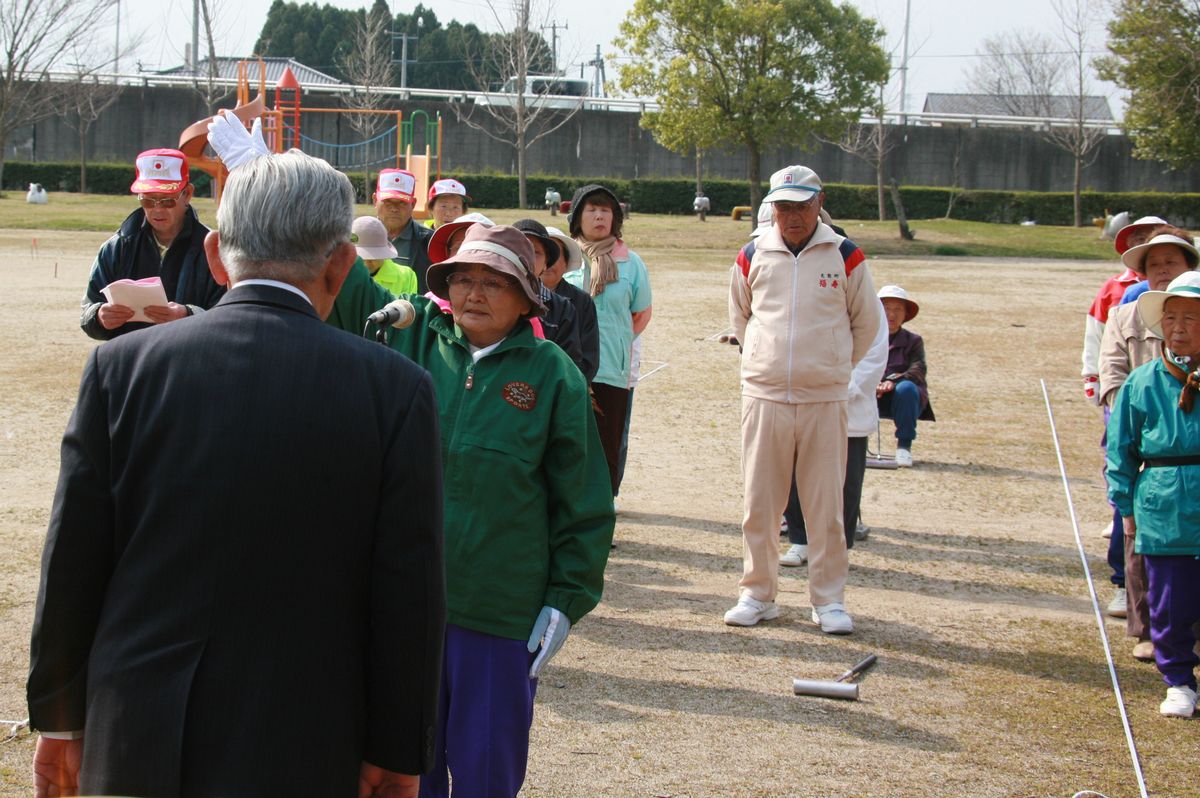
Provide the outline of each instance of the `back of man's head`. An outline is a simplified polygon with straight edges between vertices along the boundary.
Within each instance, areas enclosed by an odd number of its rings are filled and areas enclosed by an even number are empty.
[[[256,158],[231,172],[217,214],[221,258],[233,282],[254,278],[279,280],[290,283],[307,283],[318,276],[332,249],[338,244],[349,240],[354,213],[354,193],[349,179],[326,162],[294,151]]]

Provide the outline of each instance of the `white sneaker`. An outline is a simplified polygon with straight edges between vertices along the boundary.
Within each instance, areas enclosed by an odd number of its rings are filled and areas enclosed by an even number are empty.
[[[1125,588],[1117,588],[1112,599],[1107,606],[1105,611],[1108,616],[1116,618],[1127,618],[1127,593]]]
[[[813,607],[812,614],[812,621],[819,624],[823,632],[830,634],[850,634],[853,630],[852,620],[841,603],[832,603]]]
[[[1195,711],[1197,700],[1197,692],[1186,686],[1168,688],[1166,698],[1160,705],[1160,714],[1167,716],[1190,718]]]
[[[905,468],[913,466],[913,459],[910,449],[899,448],[896,450],[895,459],[898,467]]]
[[[724,621],[727,625],[748,627],[755,625],[762,620],[771,620],[779,617],[779,607],[773,602],[764,602],[756,600],[748,596],[742,596],[738,601],[736,605],[725,613]]]
[[[803,565],[807,560],[807,546],[804,544],[793,544],[789,548],[780,558],[780,564],[784,566],[795,567]]]

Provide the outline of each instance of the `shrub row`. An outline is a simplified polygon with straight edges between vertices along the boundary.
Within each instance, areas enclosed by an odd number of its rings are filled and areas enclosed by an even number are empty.
[[[78,163],[32,163],[9,160],[4,165],[2,189],[25,192],[30,183],[39,183],[48,191],[79,192],[80,167]],[[116,164],[88,163],[86,176],[88,192],[99,194],[127,194],[135,178],[135,167],[131,164]],[[209,196],[211,179],[206,173],[192,172],[191,179],[199,196]]]
[[[907,217],[911,219],[942,218],[951,207],[951,219],[1009,224],[1031,219],[1047,225],[1070,225],[1073,217],[1072,195],[1068,192],[1029,192],[974,190],[911,186],[900,188]],[[681,178],[629,179],[562,177],[531,175],[527,181],[527,201],[531,208],[542,208],[546,189],[552,186],[567,201],[578,187],[591,183],[601,183],[614,191],[636,213],[691,214],[695,181]],[[1151,192],[1084,192],[1082,196],[1084,222],[1108,212],[1129,211],[1132,217],[1159,215],[1185,227],[1196,228],[1200,219],[1200,194],[1174,194]],[[78,191],[79,169],[75,163],[29,163],[10,161],[4,165],[4,189],[24,190],[30,182],[40,183],[51,191]],[[518,202],[518,182],[515,176],[495,174],[453,174],[468,187],[475,208],[515,207]],[[826,184],[826,206],[837,219],[872,219],[878,217],[875,186]],[[88,190],[94,193],[124,194],[135,176],[132,164],[89,164],[88,169]],[[715,215],[727,214],[736,206],[749,204],[748,182],[712,179],[703,184]],[[201,197],[209,194],[210,177],[197,171],[191,176]],[[357,190],[361,192],[363,174],[350,174]],[[888,216],[895,216],[888,197]]]

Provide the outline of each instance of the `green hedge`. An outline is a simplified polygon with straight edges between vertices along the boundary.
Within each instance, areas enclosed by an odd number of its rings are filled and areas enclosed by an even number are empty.
[[[30,183],[39,183],[49,191],[79,192],[79,163],[33,163],[8,160],[4,163],[2,189],[26,191]],[[104,194],[127,194],[135,178],[135,167],[131,164],[114,164],[88,163],[87,168],[87,189],[89,193]],[[211,179],[206,173],[194,172],[190,176],[199,196],[209,196]]]
[[[944,218],[953,194],[954,204],[951,219],[1011,224],[1030,219],[1046,225],[1071,225],[1074,206],[1070,192],[1045,193],[1004,191],[959,190],[931,187],[907,186],[900,189],[908,219]],[[542,209],[545,190],[553,186],[566,201],[578,187],[598,182],[613,190],[636,213],[691,214],[695,183],[691,178],[633,179],[562,177],[531,175],[527,181],[527,198],[531,209]],[[1156,214],[1191,229],[1200,226],[1200,194],[1086,192],[1082,193],[1084,222],[1107,212],[1129,211],[1133,218]],[[9,160],[4,167],[3,189],[24,191],[30,182],[42,183],[50,191],[78,191],[78,163],[27,163]],[[476,208],[509,208],[517,206],[518,184],[515,175],[454,173],[445,175],[465,183]],[[877,203],[875,186],[829,184],[825,186],[826,206],[836,219],[877,219]],[[88,190],[94,193],[125,194],[135,175],[132,165],[88,164]],[[734,206],[750,204],[748,182],[714,179],[703,182],[714,215],[728,214]],[[191,176],[201,196],[209,194],[210,177],[197,171]],[[362,192],[362,172],[350,174],[357,191]],[[889,196],[888,215],[894,215]]]

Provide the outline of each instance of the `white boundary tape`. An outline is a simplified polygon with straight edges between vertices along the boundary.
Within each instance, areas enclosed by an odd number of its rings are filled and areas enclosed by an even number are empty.
[[[1138,753],[1131,729],[1119,680],[1112,657],[1111,648],[1082,540],[1064,463],[1053,413],[1045,380],[1039,380],[1041,385],[1058,462],[1075,539],[1094,611],[1094,615],[1103,645],[1113,690],[1127,742],[1132,763],[1142,798],[1148,798],[1148,795]],[[1085,790],[1075,795],[1086,795],[1092,792]]]

